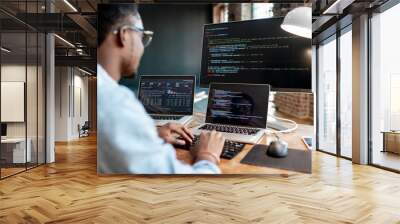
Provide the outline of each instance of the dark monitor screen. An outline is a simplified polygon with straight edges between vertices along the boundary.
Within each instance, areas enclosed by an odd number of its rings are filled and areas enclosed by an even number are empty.
[[[1,123],[1,136],[7,136],[7,124],[3,123]]]
[[[214,82],[235,83],[249,83],[270,84],[273,91],[305,91],[310,92],[312,83],[311,64],[312,59],[311,40],[286,32],[280,27],[284,18],[270,18],[263,19],[204,25],[203,47],[202,56],[201,77],[200,81],[202,86],[206,86],[210,83]]]
[[[262,128],[266,128],[268,108],[268,102],[270,86],[266,84],[238,84],[216,83],[212,83],[210,87],[208,104],[206,118],[206,122],[210,123],[232,125],[244,126]]]
[[[192,115],[193,111],[194,90],[195,84],[195,76],[141,76],[139,91],[139,99],[149,114],[162,114],[169,115],[167,114],[182,115]]]

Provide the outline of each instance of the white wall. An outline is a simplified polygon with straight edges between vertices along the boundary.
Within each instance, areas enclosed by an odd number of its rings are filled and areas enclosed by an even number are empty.
[[[44,115],[44,91],[44,76],[41,66],[33,66],[29,65],[27,66],[19,64],[3,64],[1,67],[1,82],[24,82],[26,85],[26,108],[25,105],[21,108],[23,114],[26,112],[27,120],[22,122],[7,122],[7,137],[12,138],[25,138],[25,134],[31,143],[30,147],[32,151],[32,161],[36,163],[36,157],[39,158],[39,164],[44,162],[45,131],[44,128],[45,124]],[[1,107],[1,111],[10,110],[10,108]],[[7,98],[7,96],[2,95],[2,98]],[[40,155],[37,157],[37,152]]]
[[[55,110],[55,120],[56,125],[55,138],[56,141],[70,141],[79,137],[78,124],[83,125],[88,119],[88,78],[81,72],[78,69],[70,67],[56,67],[55,75],[56,73]]]
[[[75,72],[74,78],[74,105],[73,112],[72,127],[73,127],[72,131],[72,135],[76,137],[78,137],[79,133],[77,128],[78,124],[83,125],[85,121],[88,121],[88,77],[83,77],[81,73],[77,70],[73,70]],[[77,71],[80,73],[76,74]]]
[[[11,64],[6,65],[1,65],[1,81],[6,82],[26,82],[25,77],[26,79],[26,70],[27,74],[29,87],[36,86],[36,81],[31,77],[36,76],[36,66],[29,66],[25,67],[25,65]],[[27,88],[27,102],[29,109],[27,116],[29,124],[27,125],[29,130],[31,126],[36,131],[36,123],[37,117],[36,113],[32,113],[32,111],[36,111],[37,104],[36,93],[36,88]],[[7,137],[25,137],[25,122],[7,122]],[[1,108],[1,110],[5,110],[8,108]],[[28,138],[30,132],[28,129]],[[6,97],[5,95],[1,97]],[[34,122],[34,124],[30,123]]]
[[[69,137],[68,135],[69,131],[68,121],[69,113],[69,104],[68,102],[69,98],[68,94],[69,90],[70,79],[69,74],[69,69],[66,67],[56,67],[55,70],[55,141],[67,141]]]
[[[1,68],[1,80],[4,81],[18,81],[25,82],[26,69],[25,65],[2,65]],[[10,122],[12,123],[7,123],[7,137],[25,137],[25,123],[23,122]],[[5,110],[7,108],[1,108],[1,110]]]

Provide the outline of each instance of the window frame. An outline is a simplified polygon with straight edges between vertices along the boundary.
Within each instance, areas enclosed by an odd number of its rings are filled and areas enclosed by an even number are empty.
[[[316,129],[316,151],[322,152],[331,155],[348,160],[352,161],[352,158],[342,155],[341,150],[341,114],[340,116],[341,110],[340,106],[341,104],[341,93],[340,89],[341,75],[340,58],[341,60],[340,49],[340,42],[341,36],[347,33],[352,31],[352,23],[348,24],[331,35],[319,41],[316,45],[316,98],[316,123],[315,121]],[[318,48],[323,44],[329,43],[331,41],[336,41],[336,102],[336,153],[329,152],[325,150],[320,148],[319,137],[319,119],[320,121],[319,114],[319,109],[320,103],[319,96],[320,92],[319,79],[320,75],[319,74],[319,69],[320,65],[319,60],[319,53]]]
[[[373,163],[373,155],[372,132],[372,63],[372,40],[371,42],[372,36],[371,21],[374,13],[382,13],[386,11],[399,4],[400,4],[400,0],[388,0],[383,4],[375,8],[371,9],[365,10],[365,12],[368,16],[367,27],[368,25],[367,36],[367,44],[368,48],[367,59],[367,93],[368,91],[367,100],[367,109],[368,107],[367,116],[368,121],[367,128],[368,126],[367,135],[368,146],[367,151],[367,165],[379,168],[385,170],[397,173],[400,173],[400,170],[394,169]],[[316,72],[316,115],[316,129],[316,151],[318,151],[349,160],[353,159],[341,155],[340,150],[340,140],[337,139],[337,155],[327,152],[323,150],[319,149],[319,129],[318,125],[319,121],[319,103],[318,96],[320,88],[319,87],[319,58],[318,51],[320,44],[335,35],[336,35],[336,43],[337,47],[340,47],[340,36],[347,32],[345,30],[348,26],[352,26],[352,22],[349,22],[345,27],[341,28],[334,33],[325,38],[317,37],[315,43],[314,43],[316,51],[316,66],[315,64]],[[337,102],[337,116],[339,115],[337,118],[340,122],[340,113],[340,109],[338,111],[338,104],[340,108],[340,95],[338,93]],[[336,138],[340,138],[341,124],[337,121],[338,131]],[[337,70],[338,76],[336,85],[340,85],[340,69]],[[339,59],[340,61],[340,52],[336,52]],[[338,92],[340,93],[340,86]],[[337,66],[341,66],[338,63]],[[340,23],[341,21],[336,22]]]
[[[5,176],[2,172],[2,168],[0,165],[0,181],[19,174],[38,167],[47,164],[47,90],[47,56],[48,33],[33,27],[22,21],[18,21],[24,24],[24,30],[20,30],[20,33],[25,36],[24,40],[25,48],[24,50],[25,54],[23,59],[25,60],[25,84],[24,91],[25,89],[24,98],[24,128],[25,132],[24,136],[25,146],[25,162],[24,169]],[[28,142],[28,117],[27,100],[28,68],[28,34],[32,34],[36,36],[35,45],[36,43],[36,58],[35,62],[36,70],[35,74],[36,76],[36,90],[34,94],[36,98],[36,122],[34,122],[36,126],[36,136],[33,137],[37,139],[36,152],[36,161],[33,165],[29,166],[27,161],[28,152],[27,154]],[[39,114],[39,83],[38,79],[39,71],[39,34],[43,34],[41,41],[43,45],[42,54],[43,52],[42,59],[44,61],[42,69],[43,94],[44,98],[42,100],[43,104],[42,107],[44,113],[42,118],[43,126],[43,146],[42,150],[43,154],[42,156],[43,162],[39,162]],[[27,13],[29,13],[27,7],[28,1],[22,1],[25,5],[25,21],[27,18]],[[39,0],[31,2],[36,4],[36,13],[39,13]],[[1,73],[2,62],[3,62],[1,54],[0,55],[0,83],[2,78]],[[0,46],[2,39],[2,34],[10,32],[1,30],[0,33]],[[44,12],[48,12],[48,7],[46,7]],[[0,157],[1,155],[1,144],[0,146]],[[15,16],[13,19],[19,20]],[[0,109],[1,111],[1,104]]]
[[[372,126],[373,120],[372,122],[373,117],[372,108],[373,107],[372,102],[372,96],[373,92],[372,83],[372,75],[373,77],[372,70],[372,39],[373,41],[372,34],[372,20],[375,14],[381,14],[399,4],[400,4],[400,0],[389,0],[384,3],[376,8],[368,11],[368,32],[367,36],[368,40],[368,87],[367,85],[368,93],[368,110],[367,114],[368,118],[368,158],[368,165],[385,170],[397,173],[400,173],[400,170],[395,169],[385,166],[377,164],[373,162],[373,149],[374,151],[373,142],[373,133]]]

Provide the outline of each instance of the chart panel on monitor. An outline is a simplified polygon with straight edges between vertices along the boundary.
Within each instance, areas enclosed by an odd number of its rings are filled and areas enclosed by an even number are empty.
[[[206,87],[213,82],[270,84],[273,91],[311,91],[311,40],[291,34],[280,28],[283,18],[270,18],[265,19],[242,21],[226,23],[212,24],[205,25],[204,30],[201,75],[201,86]]]
[[[140,81],[139,94],[139,98],[147,112],[151,114],[169,114],[192,115],[193,111],[193,103],[195,80],[195,76],[142,76]]]

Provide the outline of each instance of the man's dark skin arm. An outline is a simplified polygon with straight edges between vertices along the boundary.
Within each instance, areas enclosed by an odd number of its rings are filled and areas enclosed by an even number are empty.
[[[200,138],[200,142],[191,152],[192,155],[196,163],[197,162],[202,160],[206,160],[214,163],[215,164],[219,164],[220,158],[225,140],[221,133],[213,131],[211,132],[205,132],[201,133]],[[194,137],[191,131],[182,125],[175,123],[169,123],[158,128],[158,133],[161,138],[168,143],[173,144],[181,145],[185,145],[187,141],[191,143]],[[176,133],[186,140],[180,140],[176,139]]]
[[[190,130],[182,125],[177,123],[168,123],[164,125],[157,128],[158,133],[160,138],[161,138],[166,142],[171,144],[184,145],[186,144],[186,141],[191,143],[194,138],[194,136]],[[183,138],[185,140],[180,140],[176,138],[176,134],[177,134]]]
[[[207,160],[212,162],[216,164],[219,164],[220,160],[220,156],[222,152],[225,141],[225,139],[221,133],[214,130],[210,132],[202,132],[200,136],[200,142],[195,148],[191,150],[191,153],[194,158],[196,163],[197,162],[203,160]]]

